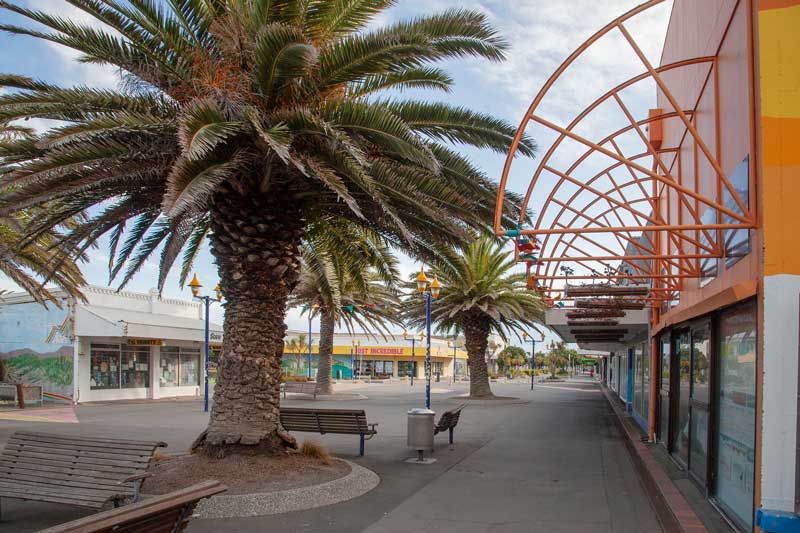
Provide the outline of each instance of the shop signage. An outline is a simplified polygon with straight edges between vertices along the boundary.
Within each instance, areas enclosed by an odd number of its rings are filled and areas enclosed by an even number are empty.
[[[402,347],[370,347],[366,348],[360,348],[358,351],[359,354],[368,355],[403,355],[404,351]]]
[[[160,339],[147,339],[127,338],[127,345],[136,345],[157,346],[161,346],[164,342]]]
[[[211,341],[221,341],[223,337],[222,333],[218,333],[210,332],[209,337]]]

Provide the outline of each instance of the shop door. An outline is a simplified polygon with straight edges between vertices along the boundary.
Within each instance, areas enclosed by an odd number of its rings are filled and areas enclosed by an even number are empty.
[[[671,341],[669,333],[665,333],[660,337],[658,345],[660,350],[659,354],[658,385],[658,439],[665,447],[669,447],[670,404],[671,354]]]
[[[672,455],[684,465],[688,465],[689,447],[689,436],[690,416],[689,409],[690,401],[691,355],[689,329],[675,333],[674,340],[675,355],[672,368],[672,400],[675,412],[674,425],[671,429]]]
[[[690,411],[689,440],[689,471],[692,476],[701,486],[705,487],[707,478],[709,441],[710,403],[710,373],[709,369],[710,361],[710,328],[708,322],[691,329],[691,382],[689,407]]]

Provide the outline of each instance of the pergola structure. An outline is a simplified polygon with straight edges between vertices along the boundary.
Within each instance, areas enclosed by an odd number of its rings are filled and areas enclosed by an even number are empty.
[[[526,263],[529,275],[529,288],[540,292],[549,305],[570,310],[562,332],[571,340],[621,341],[629,332],[619,326],[629,310],[652,309],[651,320],[655,321],[661,304],[676,299],[688,279],[703,277],[703,261],[723,257],[725,230],[756,228],[755,199],[742,197],[722,170],[720,160],[718,56],[688,58],[654,67],[626,26],[629,20],[665,0],[650,0],[618,17],[584,42],[550,76],[525,113],[508,153],[498,191],[494,224],[495,234],[515,238],[517,260]],[[642,65],[640,73],[609,89],[583,109],[569,123],[556,123],[540,115],[540,107],[557,82],[596,42],[616,31]],[[520,139],[532,123],[554,131],[555,140],[540,157],[524,196],[518,229],[505,231],[500,227],[504,193]],[[713,107],[717,135],[709,142],[696,129],[697,105],[681,105],[664,80],[671,72],[689,68],[701,69],[707,80],[713,76],[716,93]],[[648,80],[669,105],[669,109],[650,109],[646,116],[636,116],[624,99],[624,91]],[[587,135],[594,111],[610,104],[625,117],[625,126],[595,138]],[[698,184],[698,159],[716,174],[716,186],[711,190]],[[534,199],[541,204],[532,227],[525,227],[525,214]],[[664,143],[664,125],[680,131],[675,146]],[[694,168],[683,168],[679,150],[694,150]],[[587,332],[581,335],[575,325],[582,325]],[[751,196],[756,189],[752,182],[748,189]]]

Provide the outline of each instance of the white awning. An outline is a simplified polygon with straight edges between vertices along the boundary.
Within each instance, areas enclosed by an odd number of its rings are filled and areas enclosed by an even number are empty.
[[[75,334],[79,336],[118,337],[176,340],[203,341],[205,324],[203,320],[163,314],[150,313],[82,304],[77,304],[75,312]],[[210,323],[211,342],[222,342],[222,326],[214,323]]]

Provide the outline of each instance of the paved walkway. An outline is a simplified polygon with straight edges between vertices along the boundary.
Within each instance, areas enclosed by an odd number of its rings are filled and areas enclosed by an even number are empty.
[[[417,531],[470,532],[654,532],[660,529],[615,424],[609,407],[595,384],[578,380],[558,385],[538,386],[532,393],[526,384],[495,384],[497,394],[520,397],[520,402],[472,403],[463,412],[452,451],[447,444],[446,435],[437,436],[436,464],[410,465],[402,461],[411,455],[405,447],[405,411],[422,403],[423,385],[371,385],[356,389],[369,399],[346,402],[314,402],[315,407],[366,408],[370,421],[380,422],[378,435],[367,443],[365,458],[357,458],[358,438],[336,435],[316,436],[331,452],[369,467],[381,476],[381,485],[362,497],[341,504],[312,510],[258,518],[192,521],[190,533],[249,532],[367,531],[373,533]],[[167,440],[170,452],[185,449],[204,425],[205,418],[199,401],[77,407],[79,424],[0,423],[0,444],[15,430],[23,428],[66,433],[102,434]],[[63,506],[4,500],[0,531],[31,531],[79,516],[83,513]],[[466,392],[465,384],[453,387],[437,383],[432,404],[437,413],[461,403],[457,396]],[[311,405],[300,400],[288,401],[292,405]]]

